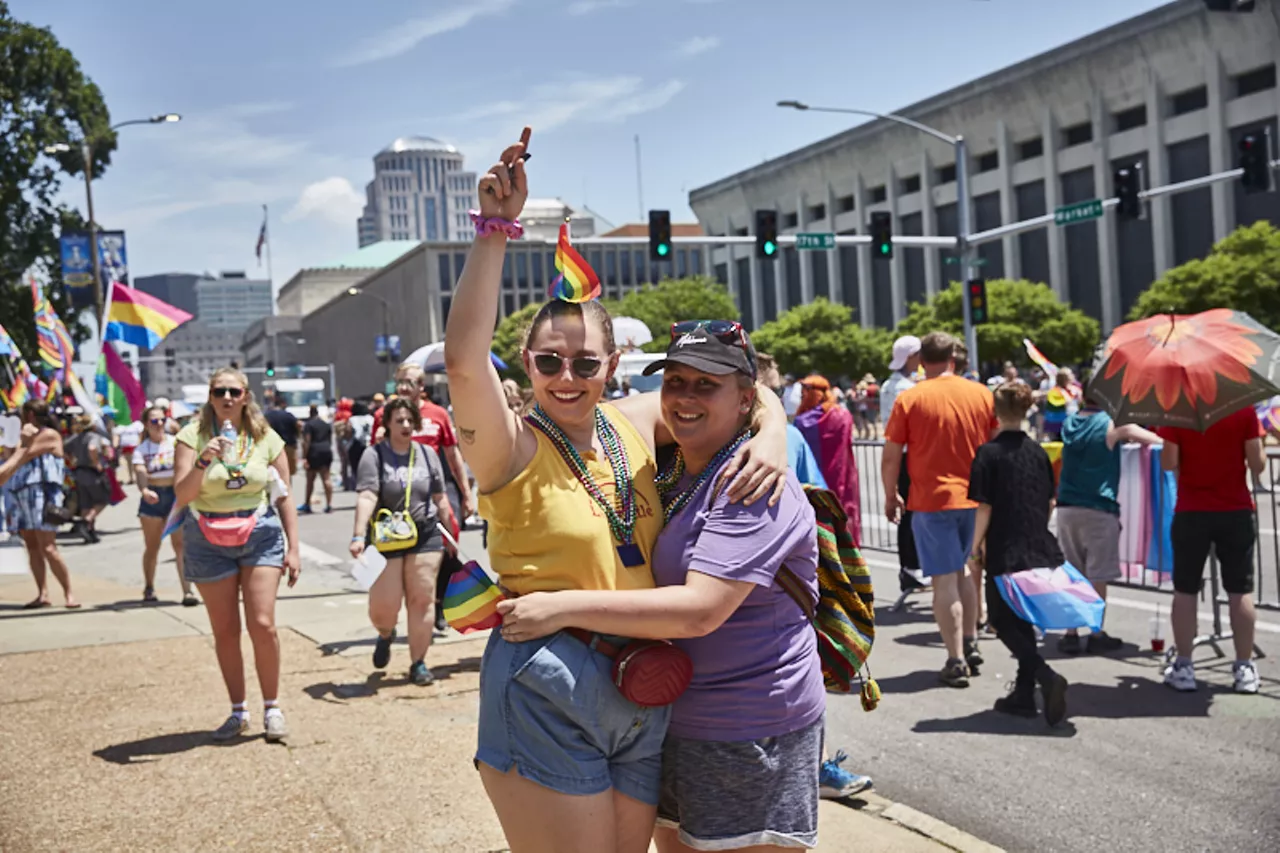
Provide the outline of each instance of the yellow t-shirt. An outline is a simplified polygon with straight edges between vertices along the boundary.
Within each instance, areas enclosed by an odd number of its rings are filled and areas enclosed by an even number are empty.
[[[260,441],[254,442],[238,478],[233,479],[227,467],[219,461],[214,461],[205,472],[198,498],[190,504],[199,512],[226,513],[255,509],[266,500],[269,493],[269,467],[283,449],[284,443],[274,430],[268,429],[265,437]],[[212,437],[199,435],[200,423],[194,420],[181,430],[176,437],[177,443],[190,446],[198,455]],[[241,478],[244,482],[237,488],[229,488],[229,484],[237,484]]]
[[[538,447],[533,459],[512,481],[479,499],[480,514],[489,522],[488,549],[491,565],[506,587],[519,594],[570,589],[595,590],[625,590],[653,588],[651,562],[652,550],[663,523],[660,500],[654,482],[657,464],[643,439],[627,418],[610,405],[602,405],[601,410],[618,431],[631,466],[637,515],[634,537],[645,563],[627,568],[623,564],[605,514],[544,434],[535,429]],[[609,461],[592,452],[582,456],[605,497],[613,501],[616,489]]]

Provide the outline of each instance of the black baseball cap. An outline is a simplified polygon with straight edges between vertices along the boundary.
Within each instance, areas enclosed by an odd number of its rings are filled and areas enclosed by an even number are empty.
[[[648,365],[643,371],[643,375],[650,375],[672,364],[684,365],[705,373],[721,376],[739,372],[753,379],[757,376],[755,351],[740,324],[728,321],[699,321],[691,329],[681,332],[680,327],[687,324],[676,324],[664,359]]]

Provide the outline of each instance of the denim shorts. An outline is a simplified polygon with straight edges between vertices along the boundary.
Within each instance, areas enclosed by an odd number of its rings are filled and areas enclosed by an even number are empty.
[[[157,494],[159,500],[153,504],[140,500],[137,517],[149,517],[167,519],[176,501],[174,486],[150,486],[149,488]]]
[[[521,776],[556,792],[573,795],[593,795],[612,789],[651,806],[658,805],[663,744],[670,717],[670,707],[644,708],[626,700],[611,681],[612,661],[564,632],[526,643],[509,643],[494,630],[484,651],[480,679],[480,711],[476,760],[505,773],[515,766]]]
[[[241,568],[259,566],[284,567],[285,541],[279,517],[272,511],[258,519],[253,531],[244,545],[236,547],[213,546],[205,537],[194,515],[190,513],[183,523],[184,570],[187,580],[197,583],[212,583],[237,575]],[[250,510],[231,514],[207,514],[213,517],[225,517],[229,515],[244,517],[255,513]]]
[[[959,509],[930,512],[914,512],[912,516],[912,530],[922,572],[927,577],[935,577],[963,571],[972,546],[975,529],[976,509]]]

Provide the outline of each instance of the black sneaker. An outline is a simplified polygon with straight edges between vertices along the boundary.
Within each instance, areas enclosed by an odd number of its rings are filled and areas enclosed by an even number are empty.
[[[984,663],[984,659],[979,650],[978,642],[976,638],[969,638],[964,640],[964,647],[965,661],[969,669],[970,676],[976,676],[980,674],[979,669]]]
[[[440,605],[437,605],[437,612],[435,617],[434,632],[435,636],[442,637],[447,635],[449,628],[448,622],[441,611]]]
[[[1078,634],[1064,634],[1059,640],[1057,646],[1058,650],[1062,653],[1070,655],[1076,655],[1080,654],[1082,650],[1082,646],[1080,638]]]
[[[419,660],[412,664],[409,673],[410,680],[414,685],[421,686],[426,686],[434,683],[434,677],[430,670],[426,667],[424,661]]]
[[[1064,720],[1067,714],[1066,697],[1068,682],[1063,676],[1050,670],[1041,683],[1041,691],[1044,707],[1045,718],[1050,726],[1056,726]]]
[[[1038,716],[1038,709],[1036,703],[1033,684],[1025,687],[1014,682],[1010,682],[1007,696],[999,698],[994,704],[994,709],[998,712],[1022,717],[1031,718]]]
[[[384,637],[379,635],[373,655],[373,665],[375,669],[385,669],[389,663],[391,654],[392,645],[397,636],[394,628],[390,635]]]
[[[1087,651],[1091,654],[1102,654],[1116,651],[1122,648],[1124,644],[1123,640],[1111,636],[1104,631],[1089,634],[1087,641]]]
[[[957,659],[949,659],[939,674],[939,680],[945,685],[956,688],[967,688],[969,684],[969,669],[965,661]]]

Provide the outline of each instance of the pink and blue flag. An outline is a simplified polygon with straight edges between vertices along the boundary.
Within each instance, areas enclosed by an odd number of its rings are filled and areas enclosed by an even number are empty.
[[[1046,631],[1087,628],[1094,632],[1101,632],[1106,602],[1100,597],[1086,578],[1071,564],[1065,563],[1057,568],[1041,568],[1012,573],[994,577],[996,585],[1005,601],[1020,618]]]
[[[186,505],[179,505],[175,504],[168,517],[162,532],[162,540],[180,529],[188,514],[188,510]]]

